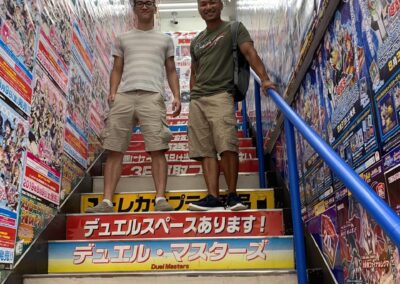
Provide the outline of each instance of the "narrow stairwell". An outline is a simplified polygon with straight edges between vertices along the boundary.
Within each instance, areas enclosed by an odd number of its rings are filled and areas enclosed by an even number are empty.
[[[169,167],[168,172],[167,199],[176,211],[172,212],[154,212],[154,190],[149,157],[145,151],[143,139],[138,129],[132,134],[130,148],[124,157],[123,174],[113,200],[115,213],[109,214],[68,214],[65,240],[51,241],[48,245],[48,275],[24,275],[24,283],[29,284],[65,283],[84,284],[88,283],[109,284],[130,282],[135,283],[230,283],[298,283],[294,268],[293,237],[284,235],[283,209],[275,209],[274,189],[260,189],[258,183],[258,160],[250,138],[243,138],[243,132],[239,130],[240,144],[240,171],[238,183],[238,194],[244,203],[249,206],[249,210],[234,212],[229,210],[206,212],[193,212],[187,211],[189,203],[205,197],[207,193],[199,162],[189,160],[188,155],[186,130],[187,126],[187,115],[181,114],[180,118],[169,118],[169,123],[173,136],[167,156]],[[93,193],[81,194],[81,212],[101,201],[102,196],[103,176],[93,177]],[[222,201],[226,198],[226,184],[221,173],[220,185]],[[239,115],[238,122],[242,122]]]

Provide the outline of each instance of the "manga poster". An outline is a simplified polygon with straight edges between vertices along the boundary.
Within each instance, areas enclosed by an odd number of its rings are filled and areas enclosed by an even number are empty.
[[[35,60],[35,48],[37,37],[37,29],[41,22],[40,17],[41,9],[39,0],[21,0],[17,1],[13,0],[3,0],[0,4],[0,37],[2,41],[15,56],[23,67],[24,72],[27,72],[29,77],[32,77],[32,72]]]
[[[92,32],[95,30],[96,23],[95,19],[96,15],[92,6],[92,1],[69,1],[73,6],[72,10],[75,14],[74,19],[77,21],[73,23],[74,34],[78,29],[81,37],[87,38],[87,44],[85,47],[89,53],[93,53],[94,49],[94,45],[96,42],[96,33]]]
[[[92,165],[92,164],[101,153],[103,151],[102,144],[100,139],[93,131],[89,131],[88,138],[88,159],[87,157],[88,166]]]
[[[79,64],[87,78],[91,81],[93,72],[94,62],[94,53],[92,48],[90,45],[88,40],[82,32],[75,21],[73,24],[73,30],[72,39],[73,43],[71,47],[72,49],[72,54],[76,60]]]
[[[35,196],[28,193],[24,193],[21,198],[21,202],[20,217],[15,247],[15,262],[17,262],[27,249],[39,235],[47,226],[57,213],[57,209],[54,205],[45,202],[41,199]]]
[[[22,110],[25,114],[29,116],[31,111],[32,90],[31,86],[32,80],[32,76],[29,70],[23,70],[23,65],[19,63],[17,58],[7,46],[0,40],[0,66],[1,64],[0,73],[0,92],[3,94]]]
[[[345,272],[344,275],[345,283],[398,283],[393,281],[397,274],[393,271],[397,271],[399,260],[394,261],[393,257],[397,250],[394,249],[389,239],[375,220],[371,218],[362,205],[357,202],[351,195],[347,196],[348,191],[346,188],[337,192],[338,201],[337,203],[338,213],[338,220],[341,231],[341,247],[342,263]],[[383,172],[383,166],[381,162],[364,171],[361,175],[379,196],[387,202],[388,198]]]
[[[321,214],[310,219],[306,224],[308,231],[314,238],[324,256],[338,283],[343,284],[343,272],[340,263],[339,235],[339,229],[337,223],[337,214],[336,207],[332,206]]]
[[[48,74],[37,64],[35,66],[35,78],[32,102],[32,108],[30,120],[30,124],[28,150],[35,156],[39,158],[42,162],[59,171],[61,167],[61,159],[64,140],[64,131],[66,116],[67,103],[62,91],[57,86],[53,80],[49,78]]]
[[[109,78],[109,73],[103,62],[99,56],[96,56],[92,81],[90,105],[90,114],[89,127],[94,131],[96,135],[100,138],[101,132],[105,125],[104,120],[104,114],[108,112],[109,107],[107,101],[108,91],[109,87],[106,80],[104,78]]]
[[[324,81],[326,92],[328,107],[332,110],[330,119],[332,124],[332,128],[334,140],[333,145],[338,145],[337,141],[348,127],[353,124],[355,120],[362,112],[370,110],[370,89],[368,85],[365,61],[360,35],[355,25],[354,6],[356,1],[343,2],[335,13],[333,21],[329,26],[324,39],[324,46],[322,52],[322,68],[324,75]]]
[[[88,123],[90,115],[88,111],[89,107],[89,101],[91,97],[91,83],[88,79],[81,67],[75,59],[76,58],[72,58],[70,65],[69,86],[67,94],[68,106],[67,110],[68,116],[79,129],[86,135],[88,130]]]
[[[399,30],[400,26],[399,7],[398,1],[374,0],[360,0],[360,2],[356,7],[357,14],[362,25],[362,32],[367,64],[371,80],[374,93],[374,102],[377,114],[379,134],[382,145],[383,154],[387,153],[397,145],[399,144],[400,132],[400,85],[399,81],[400,75],[400,70],[399,66],[400,56]]]
[[[61,59],[56,61],[67,71],[71,57],[72,29],[71,20],[72,12],[67,0],[41,0],[42,7],[41,12],[41,25],[40,32],[42,37],[41,41],[46,41],[45,45],[49,47],[51,46],[55,54]]]
[[[400,216],[400,146],[398,146],[384,156],[382,158],[383,169],[387,188],[388,194],[389,203],[392,209]]]
[[[62,173],[61,186],[60,201],[63,202],[71,193],[75,188],[81,179],[84,177],[85,173],[84,169],[83,169],[79,166],[71,159],[67,156],[65,155],[62,157],[63,161],[63,166]]]
[[[0,230],[3,232],[0,235],[0,263],[13,263],[14,255],[14,248],[17,224],[17,215],[19,203],[20,190],[21,180],[23,173],[26,156],[27,137],[28,129],[27,116],[11,101],[7,97],[0,93]]]

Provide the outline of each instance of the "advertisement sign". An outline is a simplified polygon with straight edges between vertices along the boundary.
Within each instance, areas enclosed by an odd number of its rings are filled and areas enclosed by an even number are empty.
[[[283,214],[281,210],[246,210],[248,211],[236,212],[227,211],[223,212],[165,212],[161,213],[157,212],[128,214],[121,214],[69,215],[67,218],[67,240],[103,240],[119,239],[117,240],[143,238],[141,239],[156,238],[180,238],[185,237],[196,238],[219,237],[258,236],[278,236],[284,234],[283,219]]]
[[[78,242],[49,242],[49,273],[80,272],[92,272],[145,271],[151,272],[160,271],[181,271],[216,270],[271,269],[275,268],[284,269],[294,269],[293,241],[292,237],[253,237],[249,238],[228,238],[196,239],[165,240],[163,239],[153,240]]]
[[[28,192],[38,197],[59,206],[60,200],[60,184],[61,180],[60,173],[46,165],[34,156],[32,153],[28,152],[27,155],[27,160],[25,170],[25,175],[23,179],[22,188]]]
[[[154,211],[155,192],[143,192],[139,193],[134,193],[114,194],[113,201],[115,212],[143,212]],[[273,209],[275,205],[274,195],[274,191],[270,189],[260,189],[254,190],[242,189],[238,189],[237,193],[243,204],[247,205],[250,209]],[[169,203],[174,207],[174,211],[184,211],[188,209],[189,203],[197,201],[207,195],[207,190],[200,191],[188,190],[186,191],[172,191],[166,192],[166,197]],[[83,213],[86,209],[88,207],[96,206],[103,198],[101,194],[81,194],[81,212]],[[225,202],[227,195],[226,191],[221,191],[220,196],[222,202]]]
[[[87,168],[88,148],[88,142],[86,136],[74,123],[70,118],[67,118],[66,126],[65,131],[65,140],[64,151],[72,158],[80,164],[83,168]]]

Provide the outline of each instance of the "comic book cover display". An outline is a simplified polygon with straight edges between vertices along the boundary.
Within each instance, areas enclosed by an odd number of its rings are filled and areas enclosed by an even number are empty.
[[[0,26],[0,36],[1,40],[13,53],[29,72],[32,72],[35,59],[35,45],[37,37],[37,33],[36,30],[40,24],[40,1],[36,0],[22,0],[18,1],[10,0],[5,0],[0,2],[0,17],[1,21]]]
[[[398,146],[389,152],[389,153],[382,157],[382,161],[384,174],[388,195],[389,204],[394,211],[400,216],[400,173],[399,175],[400,169],[400,146]]]
[[[400,70],[399,66],[400,56],[399,30],[400,26],[399,5],[397,1],[375,0],[360,0],[357,11],[357,15],[362,23],[363,40],[365,51],[366,59],[374,93],[374,99],[375,107],[377,111],[378,125],[382,146],[383,154],[387,153],[399,143],[400,117],[400,91],[399,74]]]

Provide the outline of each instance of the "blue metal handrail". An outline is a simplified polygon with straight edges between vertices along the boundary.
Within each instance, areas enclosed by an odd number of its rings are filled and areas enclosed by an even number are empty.
[[[314,149],[351,192],[356,199],[377,222],[397,246],[400,247],[400,218],[370,187],[350,166],[346,164],[332,148],[310,127],[300,118],[277,92],[272,89],[268,89],[267,93],[273,100],[285,117],[285,124],[286,144],[288,153],[289,173],[290,190],[292,209],[292,213],[294,228],[294,241],[296,253],[296,265],[298,272],[298,283],[303,284],[307,283],[303,230],[301,218],[301,208],[299,194],[299,188],[295,144],[295,140],[293,126],[297,129]],[[257,84],[254,89],[259,90],[260,78],[251,70],[252,74]]]

